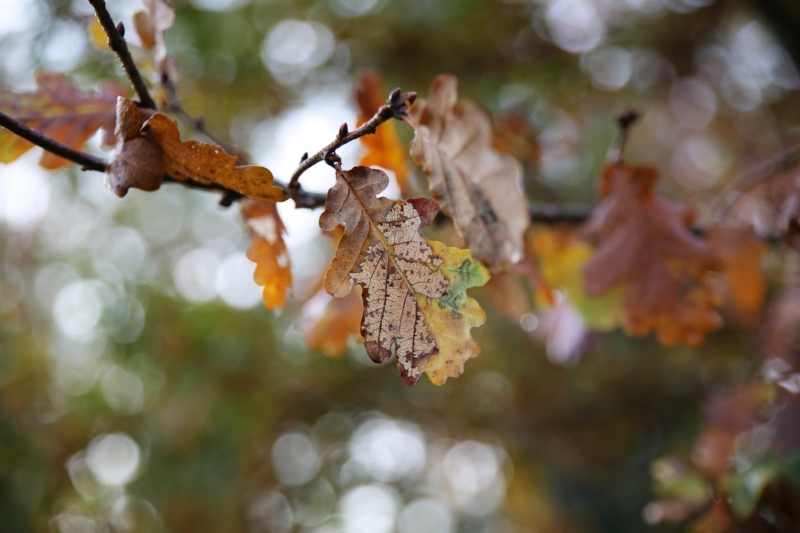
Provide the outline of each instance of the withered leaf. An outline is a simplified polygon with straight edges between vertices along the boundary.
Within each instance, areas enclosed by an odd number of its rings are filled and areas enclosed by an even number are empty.
[[[713,252],[719,257],[723,264],[721,275],[722,284],[720,291],[727,308],[739,323],[746,326],[754,326],[765,301],[766,291],[766,282],[761,264],[767,249],[762,240],[752,227],[748,226],[716,226],[709,232],[708,242]]]
[[[691,346],[700,345],[707,333],[720,327],[722,322],[714,309],[716,298],[702,279],[707,272],[721,267],[719,261],[704,241],[694,236],[689,229],[694,214],[687,204],[662,199],[652,192],[658,174],[655,168],[614,163],[605,168],[600,185],[602,199],[585,227],[586,233],[596,236],[599,242],[597,253],[585,264],[586,289],[589,294],[598,295],[621,286],[624,292],[622,326],[631,336],[643,336],[654,330],[663,345],[682,343]]]
[[[470,335],[470,329],[484,324],[485,314],[476,301],[465,294],[468,288],[483,285],[489,278],[489,272],[467,251],[426,240],[418,231],[429,224],[438,212],[438,205],[429,199],[413,199],[407,202],[375,197],[388,186],[388,177],[384,172],[366,167],[356,167],[347,171],[337,171],[337,182],[328,192],[325,209],[320,218],[320,227],[326,232],[343,223],[346,230],[324,279],[324,288],[331,295],[341,298],[349,294],[353,285],[361,284],[364,307],[361,329],[367,354],[376,362],[383,362],[391,356],[394,347],[399,370],[405,383],[412,385],[426,372],[433,383],[440,386],[447,378],[462,374],[465,361],[479,354],[480,348]]]
[[[427,100],[419,99],[412,108],[408,122],[415,128],[415,136],[411,144],[411,157],[423,168],[429,179],[431,196],[442,204],[444,212],[452,218],[459,234],[467,243],[474,255],[494,272],[503,270],[522,259],[524,247],[524,234],[529,224],[528,208],[521,186],[522,169],[513,156],[496,151],[492,145],[492,125],[488,113],[472,100],[462,100],[457,103],[457,79],[451,75],[440,75],[433,81]]]
[[[115,152],[106,175],[106,186],[114,192],[118,197],[124,197],[130,187],[137,188],[148,191],[153,191],[159,188],[164,178],[163,151],[158,144],[142,135],[140,131],[144,120],[136,104],[120,96],[117,102],[117,117],[115,130],[117,141]]]
[[[291,287],[292,281],[291,266],[288,252],[283,237],[285,233],[285,227],[278,213],[275,203],[247,199],[241,203],[241,213],[248,227],[254,236],[253,240],[247,254],[248,259],[256,263],[254,279],[257,284],[263,287],[262,295],[267,308],[272,311],[283,308],[286,298],[286,291]]]
[[[105,131],[104,142],[112,146],[115,141],[114,135],[117,97],[123,95],[124,91],[116,83],[104,82],[96,93],[78,91],[67,78],[59,74],[41,73],[37,77],[37,87],[36,91],[19,93],[0,88],[0,110],[29,127],[38,131],[60,143],[76,150],[82,150],[85,143],[102,127]],[[32,144],[4,129],[0,129],[0,163],[10,163],[32,148]],[[39,162],[46,169],[58,169],[73,163],[46,151]]]
[[[154,49],[154,57],[160,73],[167,73],[174,80],[175,66],[170,62],[163,33],[175,23],[175,11],[165,0],[145,0],[146,11],[135,12],[134,19],[135,27],[145,49]]]
[[[402,195],[407,198],[412,193],[409,177],[408,155],[406,150],[400,141],[394,121],[388,121],[381,125],[374,134],[360,137],[367,151],[359,163],[364,166],[378,166],[393,171]],[[357,127],[368,121],[378,110],[382,106],[386,104],[386,93],[382,79],[378,72],[364,72],[359,75],[356,90],[356,98],[359,109]]]
[[[334,358],[339,357],[346,352],[350,336],[359,336],[363,311],[362,300],[359,287],[355,287],[350,294],[342,298],[332,298],[322,290],[308,302],[306,307],[310,307],[312,303],[317,303],[319,299],[326,299],[324,307],[301,321],[297,327],[303,333],[308,349],[312,351],[320,351],[329,357]]]
[[[287,196],[281,188],[273,185],[273,175],[267,168],[256,166],[235,166],[238,158],[227,154],[218,146],[197,141],[181,141],[179,131],[175,122],[162,114],[156,114],[143,125],[143,132],[160,145],[164,152],[163,162],[166,173],[178,180],[191,180],[205,184],[217,184],[251,198],[274,202],[286,200]]]

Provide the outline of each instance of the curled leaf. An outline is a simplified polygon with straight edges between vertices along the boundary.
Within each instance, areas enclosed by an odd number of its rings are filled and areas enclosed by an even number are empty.
[[[426,100],[420,99],[413,107],[408,121],[415,129],[415,136],[411,144],[411,156],[423,169],[428,176],[432,198],[441,203],[446,214],[452,218],[456,229],[474,255],[494,272],[503,270],[522,259],[524,248],[524,234],[529,225],[528,207],[521,186],[522,171],[514,156],[496,151],[492,145],[492,125],[488,113],[472,100],[462,100],[457,103],[457,79],[451,75],[440,75],[434,80]]]
[[[392,201],[384,197],[375,198],[389,184],[385,172],[367,167],[356,167],[347,171],[337,171],[337,182],[328,194],[325,209],[320,218],[320,227],[328,232],[341,223],[346,229],[324,281],[325,291],[338,298],[346,296],[355,284],[362,285],[364,308],[361,330],[367,352],[375,362],[385,362],[391,355],[394,348],[401,376],[408,385],[414,385],[424,371],[436,385],[462,373],[466,360],[479,354],[480,348],[470,335],[470,329],[484,324],[485,314],[476,301],[466,295],[466,289],[485,284],[489,277],[488,272],[469,252],[427,240],[418,231],[430,223],[438,212],[438,205],[430,200]]]
[[[292,281],[291,266],[289,257],[283,237],[285,228],[274,203],[249,200],[242,202],[241,213],[248,227],[255,236],[247,253],[247,258],[256,263],[254,279],[257,284],[263,287],[262,295],[266,307],[272,311],[283,308],[286,298],[286,291],[291,287]]]
[[[587,223],[585,231],[599,239],[597,253],[585,264],[586,289],[589,294],[598,295],[622,286],[624,291],[622,326],[631,336],[643,336],[654,330],[663,345],[682,343],[691,346],[700,345],[707,333],[721,327],[721,321],[715,310],[716,298],[703,281],[704,274],[720,267],[719,261],[706,243],[692,234],[689,227],[693,219],[693,212],[687,204],[662,199],[652,192],[658,173],[655,168],[614,163],[605,168],[600,185],[602,200]]]
[[[281,188],[273,185],[273,175],[267,168],[256,166],[236,166],[237,158],[226,153],[218,146],[196,141],[181,141],[179,131],[174,121],[162,114],[156,114],[144,124],[143,131],[159,144],[164,151],[164,166],[166,173],[178,180],[191,180],[205,184],[216,184],[255,199],[274,202],[286,200],[287,196]]]
[[[164,168],[162,162],[163,152],[160,146],[151,140],[141,135],[140,131],[143,121],[140,111],[134,103],[120,96],[117,102],[117,118],[115,131],[117,139],[116,151],[107,171],[105,185],[121,198],[126,194],[129,188],[137,188],[148,191],[153,191],[159,188],[164,178]]]
[[[30,92],[18,93],[0,88],[0,110],[29,127],[38,131],[60,143],[76,150],[82,150],[85,143],[102,127],[105,131],[104,143],[112,146],[115,142],[114,132],[117,98],[124,93],[118,85],[108,82],[102,84],[96,93],[78,91],[67,78],[59,74],[40,73],[37,77],[37,90]],[[34,146],[6,129],[0,129],[0,163],[11,163]],[[46,169],[58,169],[73,163],[46,151],[39,162]]]
[[[175,23],[175,11],[165,0],[145,0],[146,11],[137,12],[134,16],[135,27],[145,49],[153,49],[156,63],[161,73],[167,73],[174,80],[175,66],[170,62],[163,33]]]
[[[367,151],[359,163],[364,166],[378,166],[393,171],[403,196],[408,197],[412,193],[409,181],[409,172],[407,151],[400,141],[394,121],[388,121],[381,125],[374,134],[361,137],[361,140]],[[359,75],[356,91],[356,98],[359,109],[357,127],[368,121],[378,110],[382,106],[386,104],[386,92],[380,74],[376,72],[365,72]]]

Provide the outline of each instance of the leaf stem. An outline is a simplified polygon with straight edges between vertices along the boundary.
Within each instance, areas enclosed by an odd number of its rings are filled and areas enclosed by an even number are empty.
[[[105,172],[108,167],[108,162],[103,159],[73,149],[60,143],[38,131],[32,129],[2,112],[0,112],[0,126],[35,145],[43,148],[47,151],[81,166],[82,170],[91,170],[101,172]]]
[[[139,98],[140,103],[142,107],[150,109],[158,109],[150,94],[140,73],[133,60],[124,37],[124,27],[121,23],[116,27],[106,7],[105,0],[88,0],[94,9],[97,17],[108,38],[108,44],[118,57],[126,74]]]

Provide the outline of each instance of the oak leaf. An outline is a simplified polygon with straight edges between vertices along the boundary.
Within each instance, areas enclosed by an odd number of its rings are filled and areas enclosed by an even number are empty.
[[[402,196],[407,197],[412,193],[409,177],[408,155],[406,150],[400,141],[394,121],[388,121],[381,125],[374,134],[361,137],[361,141],[367,150],[359,164],[365,166],[378,166],[394,172]],[[361,126],[377,113],[380,107],[386,104],[386,93],[381,76],[376,72],[365,72],[359,75],[356,90],[356,98],[359,109],[357,126]]]
[[[306,305],[305,310],[323,299],[325,303],[313,311],[307,310],[308,316],[299,323],[298,328],[304,335],[308,349],[312,351],[320,351],[329,357],[336,358],[345,354],[350,336],[359,336],[363,311],[363,305],[359,287],[355,287],[351,293],[343,298],[333,298],[323,291],[314,296]]]
[[[247,257],[256,264],[254,279],[257,284],[263,287],[262,295],[266,307],[272,311],[283,308],[285,303],[287,290],[292,284],[291,264],[283,236],[286,230],[274,203],[246,199],[241,206],[241,212],[246,224],[254,236],[252,243],[247,253]]]
[[[36,91],[19,93],[0,88],[0,110],[29,127],[38,131],[60,143],[76,150],[82,150],[85,142],[101,128],[105,130],[104,142],[109,145],[116,143],[114,135],[117,97],[125,93],[116,83],[104,82],[95,93],[78,91],[67,78],[59,74],[41,73],[36,77],[37,87]],[[11,163],[34,146],[6,129],[0,129],[0,163]],[[46,151],[39,162],[46,169],[58,169],[73,163]]]
[[[594,253],[594,249],[586,242],[578,238],[574,231],[564,228],[541,228],[529,232],[528,241],[529,259],[536,262],[541,278],[550,289],[558,291],[568,300],[577,311],[589,329],[600,331],[610,331],[619,325],[622,303],[622,295],[620,289],[611,290],[599,295],[588,294],[585,288],[585,275],[583,269]],[[540,298],[546,305],[548,298]]]
[[[143,118],[136,104],[129,100],[118,96],[117,107],[117,117],[115,130],[117,141],[115,152],[107,171],[105,185],[120,197],[124,197],[130,187],[137,188],[148,191],[153,191],[159,188],[164,178],[163,151],[158,144],[142,135],[140,131],[143,123]]]
[[[216,184],[251,198],[274,202],[286,200],[287,196],[283,189],[273,185],[273,175],[267,168],[256,166],[235,166],[238,158],[227,154],[218,146],[197,141],[181,141],[179,131],[175,122],[162,114],[156,114],[143,125],[143,132],[160,145],[164,152],[163,162],[166,173],[180,181],[190,180],[205,184]]]
[[[598,252],[585,264],[586,289],[589,294],[598,295],[622,286],[624,293],[622,326],[631,336],[643,336],[654,330],[663,345],[683,343],[689,346],[699,346],[707,333],[721,327],[721,321],[714,309],[717,299],[703,279],[705,274],[720,267],[719,261],[705,242],[692,234],[689,228],[693,220],[693,211],[687,204],[666,200],[655,195],[652,191],[657,178],[657,169],[646,166],[632,166],[614,162],[605,168],[600,184],[601,201],[585,227],[586,232],[598,239]]]
[[[721,274],[721,283],[720,291],[727,307],[738,322],[746,326],[754,326],[765,301],[766,293],[766,282],[762,266],[762,261],[768,249],[763,241],[751,226],[738,226],[732,227],[716,226],[709,232],[708,241],[711,248],[724,264]]]
[[[528,207],[521,186],[522,168],[513,156],[496,151],[492,145],[492,125],[488,113],[472,100],[462,100],[457,103],[457,79],[451,75],[440,75],[434,80],[428,95],[428,100],[420,99],[415,103],[407,120],[415,129],[415,136],[411,144],[411,155],[415,162],[422,167],[429,179],[432,198],[442,204],[445,213],[452,218],[457,231],[474,255],[494,272],[501,271],[523,258],[524,234],[529,225]]]
[[[177,68],[170,60],[166,46],[164,32],[173,26],[175,19],[174,9],[164,0],[145,0],[146,11],[140,11],[134,14],[134,23],[137,32],[145,49],[154,51],[154,57],[160,73],[165,73],[174,80]]]
[[[430,223],[438,212],[438,205],[429,199],[394,200],[376,196],[388,186],[388,177],[384,172],[366,167],[356,167],[347,171],[337,170],[337,182],[328,193],[324,210],[320,218],[320,227],[326,232],[343,223],[345,231],[324,280],[325,291],[339,299],[349,294],[353,285],[361,284],[364,307],[361,331],[367,353],[375,362],[385,362],[391,355],[394,348],[401,376],[406,384],[414,385],[425,372],[434,384],[440,385],[449,377],[456,377],[462,373],[465,361],[480,354],[480,348],[470,335],[470,329],[482,325],[487,317],[476,301],[466,295],[467,288],[484,285],[490,274],[468,251],[429,241],[420,235],[419,230]]]

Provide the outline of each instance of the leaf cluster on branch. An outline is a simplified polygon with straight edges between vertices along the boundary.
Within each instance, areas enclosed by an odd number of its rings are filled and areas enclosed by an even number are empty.
[[[135,27],[146,50],[150,50],[164,102],[153,99],[124,39],[125,27],[113,22],[102,0],[91,0],[111,49],[117,54],[136,94],[131,96],[115,82],[104,83],[96,92],[79,92],[65,76],[41,73],[32,92],[0,92],[0,161],[10,163],[35,144],[46,149],[41,165],[54,170],[74,161],[85,170],[105,172],[107,187],[122,198],[131,187],[154,192],[166,181],[222,193],[222,205],[240,201],[242,218],[254,238],[247,256],[256,263],[255,276],[268,310],[282,309],[292,285],[291,262],[283,237],[286,229],[274,204],[291,199],[298,208],[323,207],[319,226],[326,232],[340,231],[336,253],[323,282],[324,291],[343,302],[330,302],[318,321],[306,326],[310,346],[335,356],[345,350],[350,332],[360,331],[368,355],[379,364],[395,355],[402,379],[411,386],[426,372],[435,385],[462,374],[465,361],[481,353],[469,330],[485,323],[486,314],[466,290],[486,284],[491,274],[510,276],[504,290],[525,292],[532,285],[534,299],[544,307],[574,306],[588,327],[606,331],[619,325],[630,336],[654,334],[663,345],[699,346],[707,334],[721,327],[723,306],[741,323],[751,322],[763,305],[765,286],[761,265],[764,243],[749,226],[731,226],[723,215],[713,227],[697,230],[690,205],[660,197],[655,191],[657,168],[623,161],[624,145],[639,114],[628,109],[616,118],[622,136],[598,180],[599,202],[594,206],[555,206],[526,199],[522,167],[513,153],[537,153],[524,133],[511,138],[479,103],[458,97],[456,77],[449,75],[436,76],[425,98],[397,89],[387,95],[378,73],[362,74],[355,97],[361,112],[352,131],[344,123],[328,145],[311,155],[305,153],[287,181],[279,181],[266,166],[249,165],[245,154],[205,129],[202,119],[191,118],[181,105],[176,88],[177,65],[167,52],[163,34],[175,22],[174,10],[163,0],[147,0],[147,11],[136,14]],[[776,205],[777,230],[790,246],[797,246],[797,177],[774,179],[780,173],[771,170],[742,181],[741,193],[761,189]],[[337,183],[324,195],[305,192],[299,181],[306,170],[323,161],[333,168]],[[426,239],[419,230],[440,222],[439,209],[451,220],[460,249]],[[345,171],[336,150],[359,138],[367,149],[359,165]],[[110,162],[83,152],[86,141],[102,128],[106,145],[116,145]],[[390,181],[386,173],[375,166],[394,172],[403,199],[379,197]],[[182,140],[179,126],[171,116],[210,141]],[[409,147],[403,146],[396,125],[408,123],[415,133]],[[428,187],[418,185],[409,161],[420,167]],[[349,295],[354,285],[361,286],[361,311]],[[569,229],[542,227],[569,223]]]

